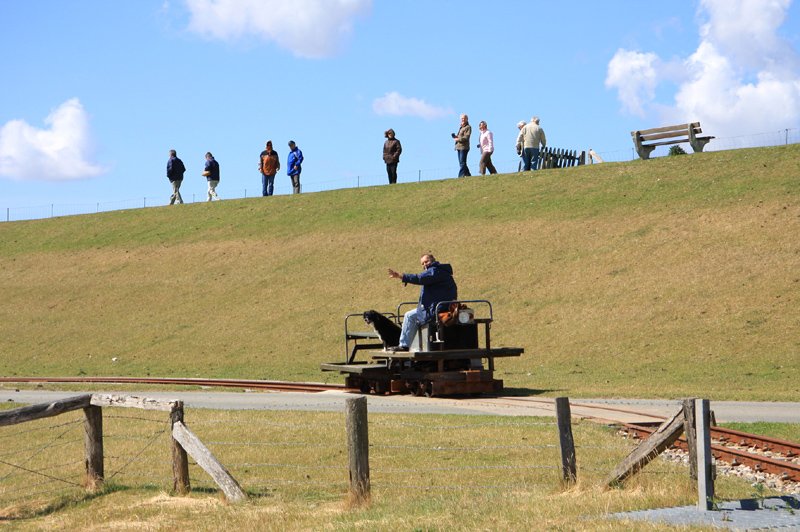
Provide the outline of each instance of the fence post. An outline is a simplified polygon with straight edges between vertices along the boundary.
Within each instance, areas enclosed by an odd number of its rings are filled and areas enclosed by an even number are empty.
[[[418,170],[418,182],[421,182],[421,170]]]
[[[103,438],[102,407],[92,405],[83,408],[84,414],[84,436],[86,483],[86,489],[95,490],[102,486],[104,479],[104,461]]]
[[[346,403],[346,421],[348,445],[350,486],[350,495],[353,503],[360,504],[369,500],[370,490],[370,484],[369,471],[367,401],[366,396],[356,398],[347,398]]]
[[[173,477],[173,490],[177,493],[182,495],[190,492],[190,482],[188,468],[188,459],[186,451],[175,438],[171,435]],[[172,435],[174,426],[177,422],[183,423],[184,419],[183,401],[176,401],[170,413],[170,423],[171,421],[170,434]]]
[[[562,473],[563,480],[569,484],[574,484],[577,478],[576,467],[576,457],[571,424],[571,411],[568,397],[558,397],[555,401],[561,451]]]
[[[697,440],[696,444],[697,450],[697,467],[698,505],[699,511],[707,511],[713,509],[714,488],[714,484],[712,468],[711,441],[710,436],[710,412],[708,399],[695,399],[696,424]]]
[[[689,457],[689,475],[691,480],[697,480],[697,442],[696,423],[695,398],[683,399],[684,427],[684,433],[686,438]]]

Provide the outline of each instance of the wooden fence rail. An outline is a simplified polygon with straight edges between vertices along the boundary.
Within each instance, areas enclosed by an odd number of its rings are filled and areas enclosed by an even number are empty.
[[[191,454],[199,466],[211,476],[229,500],[236,502],[246,499],[246,495],[236,481],[192,432],[184,424],[183,401],[165,401],[128,395],[86,394],[56,401],[19,408],[0,413],[0,426],[7,426],[55,416],[68,412],[82,409],[84,413],[84,459],[87,490],[95,490],[102,486],[104,479],[104,461],[102,407],[120,407],[169,412],[172,426],[171,435],[174,489],[176,493],[184,494],[190,491],[187,451]]]

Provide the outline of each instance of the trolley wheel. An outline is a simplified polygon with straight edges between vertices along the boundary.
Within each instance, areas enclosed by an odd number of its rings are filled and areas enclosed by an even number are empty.
[[[429,398],[434,396],[433,390],[432,387],[432,382],[430,381],[425,381],[422,385],[423,392],[425,396]]]
[[[370,394],[371,390],[371,387],[368,381],[362,381],[360,385],[360,389],[361,393],[366,394]]]
[[[406,385],[410,392],[413,396],[418,396],[422,395],[422,388],[419,382],[413,381],[411,382],[407,382]]]
[[[387,390],[386,383],[382,381],[375,381],[374,386],[374,390],[375,394],[380,395],[385,395]]]

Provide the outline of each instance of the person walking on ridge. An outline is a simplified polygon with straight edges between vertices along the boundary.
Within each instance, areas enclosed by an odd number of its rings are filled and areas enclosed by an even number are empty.
[[[400,141],[396,139],[394,130],[390,128],[385,133],[386,140],[383,149],[383,159],[386,165],[389,184],[395,184],[397,181],[397,168],[402,148]]]
[[[216,191],[216,187],[218,186],[220,179],[220,168],[218,163],[214,158],[210,151],[205,154],[206,163],[202,175],[206,177],[208,182],[208,202],[211,202],[214,198],[218,200],[220,199]]]
[[[277,172],[280,168],[279,155],[273,148],[272,142],[270,139],[266,144],[265,150],[261,152],[260,157],[259,168],[262,178],[262,196],[272,196],[274,189],[274,179]]]
[[[540,150],[546,147],[546,137],[544,131],[539,125],[539,118],[534,116],[528,124],[523,127],[521,133],[523,144],[523,155],[524,171],[534,170],[538,170],[538,162]]]
[[[180,193],[180,189],[186,170],[183,162],[177,157],[176,150],[173,149],[169,151],[170,156],[166,168],[166,175],[172,186],[173,193],[170,197],[170,205],[174,205],[176,201],[180,204],[184,203]]]
[[[489,131],[485,121],[481,121],[479,124],[480,135],[478,147],[481,151],[481,155],[479,165],[479,170],[481,175],[485,175],[487,168],[490,174],[496,174],[497,171],[492,162],[491,157],[494,151],[493,140],[493,135],[491,131]]]
[[[468,122],[468,115],[462,113],[458,133],[451,134],[451,136],[454,140],[455,144],[455,150],[457,151],[459,164],[459,170],[458,177],[472,176],[467,165],[467,158],[470,147],[469,143],[471,134],[471,127]]]
[[[288,144],[290,151],[287,162],[287,175],[289,175],[292,181],[294,195],[301,193],[300,177],[302,169],[302,164],[304,160],[303,154],[294,141],[290,140]]]

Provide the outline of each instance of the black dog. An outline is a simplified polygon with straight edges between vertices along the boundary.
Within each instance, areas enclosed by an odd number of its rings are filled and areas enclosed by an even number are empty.
[[[396,323],[386,316],[374,310],[370,310],[363,313],[364,320],[367,324],[371,325],[383,343],[385,349],[391,346],[397,346],[400,338],[401,329]]]

